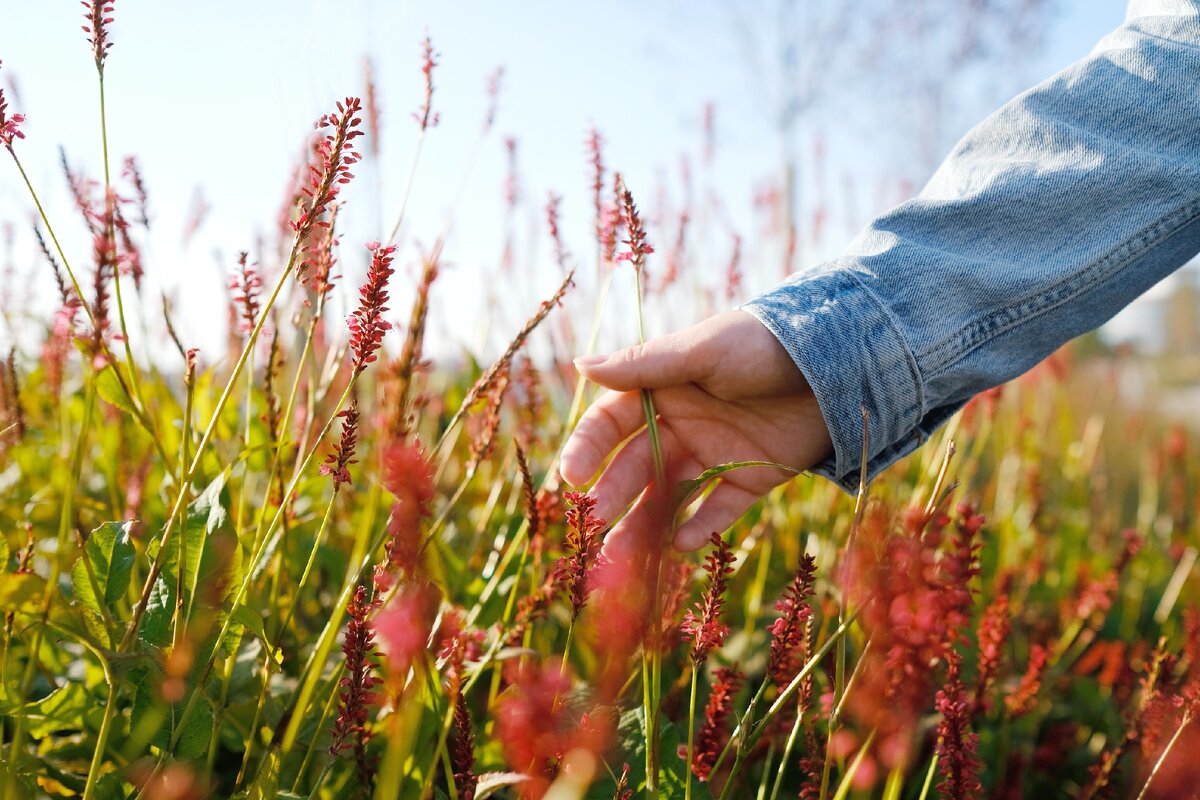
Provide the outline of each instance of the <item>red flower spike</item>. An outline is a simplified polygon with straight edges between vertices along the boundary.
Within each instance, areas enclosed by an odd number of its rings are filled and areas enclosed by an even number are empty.
[[[556,568],[557,582],[570,598],[572,609],[572,619],[577,619],[589,597],[588,574],[599,555],[601,534],[606,526],[605,520],[593,515],[597,499],[585,493],[572,492],[564,494],[564,499],[569,506],[567,514],[566,554]]]
[[[618,173],[617,178],[617,199],[628,238],[624,241],[629,247],[629,251],[615,255],[615,261],[629,261],[639,274],[644,274],[645,264],[645,256],[654,252],[654,248],[647,242],[645,229],[632,195]]]
[[[374,675],[375,663],[374,635],[368,617],[376,604],[368,598],[366,587],[360,586],[345,609],[349,617],[343,647],[346,663],[346,674],[339,683],[342,690],[338,704],[338,716],[331,731],[329,754],[336,757],[347,746],[346,739],[352,735],[359,781],[364,786],[369,786],[374,770],[367,757],[366,744],[371,735],[365,727],[369,719],[370,709],[376,698],[375,688],[383,681]]]
[[[774,607],[781,613],[769,628],[771,635],[767,672],[777,687],[785,687],[801,668],[800,660],[804,654],[805,646],[804,635],[807,623],[813,613],[809,600],[813,592],[816,568],[814,557],[805,553],[801,558],[796,574]]]
[[[367,365],[376,360],[376,353],[381,348],[383,335],[393,326],[382,317],[388,309],[387,304],[389,297],[387,288],[389,279],[394,272],[392,265],[396,246],[381,246],[377,241],[366,245],[373,253],[366,280],[360,290],[360,302],[358,307],[350,316],[347,323],[350,333],[350,347],[354,372],[358,374],[364,371]]]
[[[317,143],[315,149],[320,165],[308,165],[309,177],[300,190],[298,218],[290,223],[298,240],[303,241],[310,235],[314,227],[328,225],[321,219],[338,195],[341,186],[348,184],[354,175],[349,169],[361,158],[352,141],[364,133],[358,129],[361,123],[361,101],[356,97],[348,97],[337,103],[337,113],[324,115],[316,123],[316,130],[331,129],[329,133]]]
[[[1008,596],[1000,593],[986,609],[980,621],[977,634],[979,653],[975,691],[972,710],[973,716],[984,709],[985,696],[998,670],[1003,658],[1003,646],[1009,635],[1011,628],[1011,620]]]
[[[1028,665],[1025,673],[1022,677],[1016,690],[1004,699],[1009,712],[1013,718],[1021,716],[1032,710],[1036,702],[1042,678],[1048,665],[1049,651],[1044,645],[1034,644],[1031,648]]]
[[[3,88],[0,86],[0,140],[10,153],[14,153],[13,146],[14,139],[24,139],[26,135],[18,128],[25,120],[25,116],[19,113],[7,114],[7,102]],[[2,67],[2,61],[0,61],[0,67]]]
[[[950,657],[946,685],[938,691],[935,706],[942,717],[937,729],[936,753],[938,760],[938,770],[942,778],[939,788],[940,796],[954,800],[968,800],[979,797],[982,790],[979,776],[982,766],[977,754],[978,735],[970,730],[973,704],[960,678],[960,657],[955,653]]]
[[[86,24],[81,29],[88,34],[88,42],[92,46],[95,62],[98,70],[103,71],[105,59],[112,44],[108,39],[109,34],[108,27],[114,20],[112,16],[115,0],[82,0],[81,4],[85,9],[84,19]]]
[[[506,671],[511,688],[498,701],[495,719],[497,734],[511,768],[530,776],[522,786],[523,796],[539,797],[546,791],[553,773],[553,763],[572,748],[576,732],[581,732],[583,726],[568,724],[561,698],[570,688],[570,678],[563,674],[557,662],[536,665],[525,662],[509,662],[514,666]]]
[[[723,668],[716,671],[712,688],[704,710],[704,723],[695,737],[691,769],[700,781],[707,781],[729,735],[728,722],[732,710],[733,700],[744,679],[742,673],[735,668],[731,669]]]
[[[424,99],[420,108],[413,115],[422,134],[429,128],[437,125],[440,120],[439,115],[432,111],[432,99],[434,88],[432,77],[434,67],[439,63],[435,60],[438,54],[434,51],[430,37],[426,36],[422,42],[422,72],[424,77],[425,87]]]
[[[228,285],[233,301],[239,309],[240,328],[243,333],[249,333],[255,327],[261,308],[261,294],[263,286],[262,276],[255,266],[248,264],[248,252],[240,251],[238,258],[238,271],[231,277]]]
[[[354,457],[357,440],[359,417],[357,398],[347,408],[337,414],[343,419],[340,442],[333,453],[329,455],[319,469],[319,474],[332,476],[335,489],[341,484],[351,484],[351,478],[348,468],[350,464],[356,463]]]
[[[729,627],[719,621],[729,577],[733,572],[732,566],[734,556],[731,545],[714,531],[710,538],[713,548],[705,559],[704,570],[709,580],[701,600],[695,607],[695,611],[687,611],[681,628],[683,633],[692,638],[691,658],[694,666],[699,666],[706,660],[709,652],[722,646],[729,632]]]
[[[474,770],[474,736],[465,697],[460,692],[455,700],[453,727],[450,737],[448,749],[454,780],[454,784],[460,800],[474,800],[475,794],[478,784],[478,778]]]
[[[395,442],[385,447],[382,455],[383,473],[382,483],[395,497],[387,525],[389,537],[386,547],[388,569],[413,573],[417,570],[421,541],[421,520],[429,514],[429,505],[434,495],[433,471],[418,443]]]
[[[439,600],[435,590],[428,584],[409,583],[401,588],[393,599],[376,615],[374,625],[383,652],[386,657],[387,674],[400,685],[414,664],[427,651]]]

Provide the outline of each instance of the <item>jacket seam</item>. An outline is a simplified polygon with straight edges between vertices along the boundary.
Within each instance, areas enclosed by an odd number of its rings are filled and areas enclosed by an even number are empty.
[[[1022,323],[1036,318],[1060,306],[1078,294],[1102,283],[1200,217],[1200,200],[1193,200],[1165,217],[1147,226],[1111,251],[1079,271],[1067,276],[1046,290],[977,320],[928,350],[924,358],[931,372],[938,373],[956,364],[984,343],[1006,333]]]
[[[916,390],[917,422],[925,415],[925,392],[923,376],[917,359],[912,348],[903,334],[903,329],[889,307],[851,270],[842,270],[851,280],[857,288],[870,298],[886,321],[892,333],[900,344],[912,374]]]

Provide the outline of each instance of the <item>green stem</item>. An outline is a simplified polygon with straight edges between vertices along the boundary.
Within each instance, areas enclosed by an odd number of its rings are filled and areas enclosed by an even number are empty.
[[[699,665],[693,662],[690,680],[690,688],[688,712],[688,731],[687,754],[685,768],[686,773],[685,784],[685,800],[690,800],[691,796],[692,774],[692,765],[694,754],[694,744],[695,710],[697,697],[698,669]]]
[[[92,800],[95,796],[96,782],[99,777],[101,767],[104,763],[108,740],[116,710],[119,690],[119,684],[113,675],[107,662],[102,661],[101,665],[109,688],[103,716],[85,786],[82,800]]]
[[[64,490],[57,537],[57,554],[67,553],[66,543],[73,513],[74,495],[82,473],[83,453],[92,421],[95,396],[95,382],[90,372],[86,384],[84,418],[71,455],[70,468]],[[23,704],[27,701],[38,666],[44,631],[48,622],[61,567],[61,556],[52,559],[41,614],[41,624],[35,626],[31,645],[22,678],[19,695]],[[24,743],[26,717],[23,707],[15,716],[12,737],[10,741],[5,781],[0,787],[0,800],[14,796],[20,760]]]
[[[164,526],[164,533],[157,556],[151,566],[125,635],[117,649],[118,652],[125,652],[134,640],[147,606],[154,584],[164,565],[164,558],[174,526],[189,494],[187,486],[199,468],[207,446],[214,434],[226,405],[249,358],[268,317],[295,266],[301,242],[298,235],[295,239],[286,266],[261,312],[258,321],[253,329],[215,406],[210,420],[197,446],[195,455],[185,474],[185,480],[181,485],[175,502]]]
[[[107,243],[112,253],[117,253],[114,224],[115,207],[111,189],[107,132],[104,72],[101,66],[98,70],[99,80],[100,114],[105,182],[106,228]],[[130,382],[138,407],[144,411],[145,405],[131,348],[122,294],[119,265],[114,257],[113,262],[113,274],[119,322],[126,359],[126,368],[129,374]]]

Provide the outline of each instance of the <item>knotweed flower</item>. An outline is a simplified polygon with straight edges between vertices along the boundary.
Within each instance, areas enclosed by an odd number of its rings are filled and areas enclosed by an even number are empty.
[[[801,558],[796,574],[774,607],[781,613],[769,628],[771,635],[767,672],[777,687],[785,687],[800,670],[805,648],[804,636],[808,620],[812,617],[813,611],[809,599],[812,595],[815,582],[816,567],[814,557],[805,553]]]
[[[730,629],[720,619],[729,577],[733,572],[734,555],[731,546],[718,533],[713,532],[710,538],[713,548],[705,558],[704,571],[707,577],[707,584],[700,602],[696,604],[695,611],[687,610],[682,626],[683,633],[692,638],[691,658],[693,665],[698,667],[705,661],[710,651],[721,648]]]
[[[338,716],[331,731],[330,754],[336,758],[347,745],[346,739],[353,735],[356,767],[361,785],[369,788],[374,770],[367,758],[366,744],[370,734],[366,727],[376,695],[375,688],[383,681],[375,675],[375,635],[367,618],[375,606],[365,587],[359,586],[345,610],[349,618],[343,645],[346,673],[339,684],[342,690],[339,696]]]
[[[1003,658],[1003,647],[1008,638],[1011,628],[1011,618],[1007,594],[999,594],[986,609],[980,621],[977,633],[979,654],[972,714],[977,716],[984,708],[985,696],[998,670]]]
[[[372,158],[377,160],[379,155],[381,136],[381,118],[373,60],[368,56],[364,61],[365,109],[367,117],[368,130],[370,134],[368,144]]]
[[[729,737],[728,722],[733,706],[733,701],[744,679],[742,673],[735,668],[721,668],[714,673],[714,680],[704,712],[704,722],[696,737],[691,767],[694,774],[700,781],[707,781],[710,777],[714,766]]]
[[[657,287],[660,294],[677,280],[686,252],[686,239],[690,216],[689,212],[685,209],[679,215],[677,223],[675,242],[668,254],[662,278]]]
[[[261,309],[261,293],[263,286],[263,279],[256,266],[248,263],[248,251],[241,251],[238,256],[238,269],[231,277],[228,284],[232,299],[238,310],[240,321],[239,328],[244,333],[248,333],[255,328]]]
[[[453,726],[448,749],[457,796],[463,800],[474,800],[475,794],[478,784],[478,778],[474,771],[474,737],[469,712],[464,694],[458,693],[455,699]]]
[[[349,406],[337,415],[343,419],[340,442],[333,453],[329,455],[319,469],[320,474],[332,476],[335,489],[341,484],[351,484],[351,478],[348,468],[350,464],[357,463],[354,458],[358,433],[359,415],[357,398]]]
[[[86,9],[84,17],[86,23],[81,29],[88,34],[88,41],[92,48],[97,69],[103,72],[105,59],[112,44],[108,39],[108,26],[115,20],[109,15],[113,13],[115,0],[82,0],[81,4]]]
[[[360,289],[360,300],[358,308],[351,314],[348,322],[353,371],[358,375],[372,362],[376,360],[376,354],[381,346],[383,335],[393,326],[382,317],[388,309],[388,280],[394,272],[392,264],[396,246],[383,246],[373,241],[366,246],[372,253],[372,259],[364,285]]]
[[[19,113],[7,114],[7,101],[3,87],[0,87],[0,140],[10,153],[14,153],[13,146],[14,139],[24,139],[26,135],[18,128],[25,120],[25,116]],[[0,68],[4,62],[0,60]]]
[[[633,790],[629,785],[629,779],[630,767],[628,763],[624,763],[622,770],[614,791],[613,800],[633,800]]]
[[[603,159],[603,137],[593,125],[589,130],[586,142],[591,170],[591,184],[594,215],[595,234],[598,243],[602,244],[605,240],[606,208],[603,197],[605,170]]]
[[[298,241],[303,242],[317,225],[328,226],[322,218],[337,196],[341,186],[349,183],[353,176],[350,169],[360,158],[354,147],[353,140],[361,135],[360,124],[361,101],[356,97],[348,97],[337,103],[337,114],[327,114],[317,121],[316,130],[331,129],[317,144],[316,150],[320,165],[310,164],[307,184],[301,188],[298,218],[290,223]]]
[[[628,238],[624,240],[630,250],[615,255],[615,261],[629,261],[637,272],[644,275],[645,257],[656,250],[648,243],[644,226],[632,195],[618,173],[617,178],[617,199]]]
[[[733,240],[732,253],[726,269],[725,296],[727,301],[732,301],[737,297],[740,291],[742,282],[741,259],[742,237],[734,233]]]
[[[604,520],[594,515],[596,500],[593,496],[584,493],[572,492],[563,496],[569,506],[567,513],[566,553],[556,570],[559,584],[570,599],[572,610],[572,620],[577,619],[588,599],[590,588],[588,584],[588,573],[599,555],[600,537],[606,525]]]
[[[508,369],[503,369],[489,390],[485,410],[478,422],[476,434],[472,438],[467,466],[467,471],[472,471],[491,455],[502,418],[503,403],[510,383]]]
[[[484,117],[483,130],[484,136],[492,130],[498,109],[498,102],[504,75],[505,68],[501,65],[494,68],[492,72],[487,76],[485,88],[486,104],[486,109]]]
[[[1005,703],[1009,712],[1014,718],[1026,714],[1033,708],[1040,690],[1042,677],[1048,664],[1049,650],[1044,645],[1034,644],[1031,648],[1027,668],[1015,691],[1005,697]]]
[[[422,72],[424,77],[425,89],[423,102],[420,108],[413,115],[422,134],[429,128],[437,125],[440,120],[439,114],[432,111],[432,99],[434,88],[432,76],[434,67],[439,63],[435,60],[438,54],[434,51],[430,37],[426,36],[422,42]]]
[[[432,585],[410,582],[402,587],[389,603],[376,614],[374,625],[383,652],[386,657],[387,672],[395,685],[402,685],[404,678],[419,658],[427,651],[439,600],[438,592]]]
[[[563,704],[558,701],[570,688],[570,678],[560,670],[558,663],[541,665],[510,662],[513,666],[506,670],[509,688],[499,700],[495,719],[497,732],[510,767],[530,777],[522,786],[526,795],[539,798],[545,791],[553,774],[555,762],[571,749],[573,735],[578,726],[570,725]]]
[[[555,307],[560,305],[568,289],[573,286],[573,270],[565,276],[552,298],[542,302],[533,316],[528,319],[523,327],[512,340],[504,353],[483,373],[470,390],[461,405],[461,409],[469,409],[490,389],[501,373],[508,370],[514,357],[523,346],[528,337]]]
[[[434,495],[433,471],[418,442],[394,442],[384,448],[382,456],[383,468],[382,484],[395,498],[387,524],[389,537],[386,547],[389,569],[413,573],[417,568],[421,542],[421,521],[429,512],[429,505]]]
[[[93,297],[92,308],[93,330],[88,349],[93,361],[94,369],[102,369],[108,364],[107,341],[110,327],[109,310],[109,282],[115,271],[115,250],[112,239],[102,230],[93,237]]]
[[[138,215],[134,222],[143,228],[148,230],[150,226],[148,215],[148,195],[139,163],[135,156],[129,156],[123,161],[122,176],[128,180],[133,188]]]
[[[549,232],[554,248],[555,259],[560,268],[565,272],[569,255],[562,238],[560,228],[560,209],[562,197],[553,192],[549,192],[545,212]]]
[[[977,755],[978,735],[971,730],[972,703],[960,677],[960,657],[954,652],[948,659],[948,672],[945,686],[937,692],[935,707],[942,717],[937,729],[936,751],[938,759],[938,770],[942,777],[939,789],[942,797],[952,800],[967,800],[978,797],[982,790],[979,775],[982,765]]]

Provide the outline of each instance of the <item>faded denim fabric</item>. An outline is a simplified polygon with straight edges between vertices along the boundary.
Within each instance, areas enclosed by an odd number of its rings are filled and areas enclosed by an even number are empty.
[[[873,221],[842,257],[797,275],[741,307],[763,322],[782,343],[813,388],[832,436],[836,455],[813,470],[854,492],[862,454],[862,406],[869,412],[868,472],[872,475],[914,449],[974,395],[1021,374],[1071,338],[1096,327],[1200,250],[1200,0],[1133,0],[1125,25],[1103,39],[1088,57],[1009,102],[966,135],[917,197]]]

